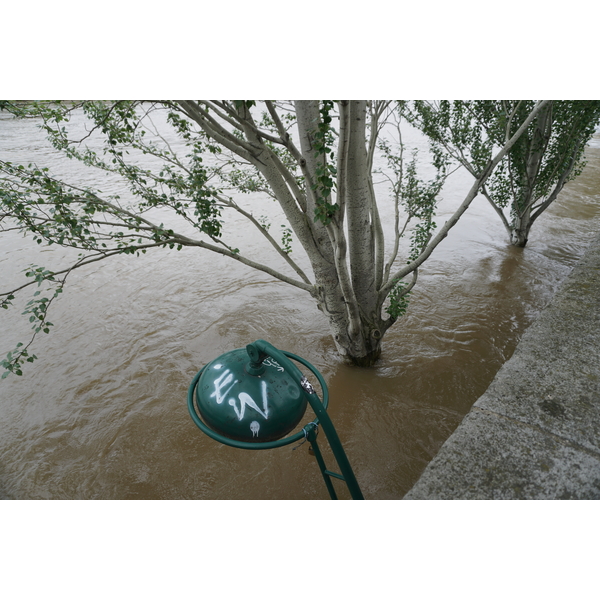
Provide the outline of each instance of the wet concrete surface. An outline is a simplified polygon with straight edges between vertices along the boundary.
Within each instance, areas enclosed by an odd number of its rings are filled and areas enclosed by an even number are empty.
[[[445,443],[411,490],[405,495],[404,499],[600,499],[600,235],[592,243],[546,308],[524,334],[513,355],[502,367],[485,393],[478,399],[457,429]]]

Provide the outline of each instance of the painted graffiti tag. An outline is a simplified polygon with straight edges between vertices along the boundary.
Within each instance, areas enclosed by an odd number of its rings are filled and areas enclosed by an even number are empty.
[[[276,360],[271,357],[267,357],[263,362],[264,365],[273,367],[277,369],[277,371],[282,372],[284,371],[284,369]]]
[[[215,397],[217,404],[221,404],[225,398],[225,397],[238,382],[238,380],[236,380],[229,386],[225,392],[222,392],[223,388],[230,383],[233,379],[233,374],[227,368],[220,377],[214,381],[215,391],[209,397]],[[222,365],[218,364],[213,367],[216,369],[222,368]]]
[[[262,401],[263,409],[261,410],[254,400],[249,394],[242,392],[238,394],[238,399],[240,403],[239,410],[234,398],[229,399],[229,403],[234,409],[240,421],[243,419],[246,406],[248,406],[256,411],[267,420],[268,418],[268,408],[267,399],[266,382],[261,380]]]
[[[243,420],[245,413],[247,407],[259,413],[264,419],[268,419],[269,413],[267,394],[267,383],[263,380],[261,384],[262,409],[257,403],[247,392],[241,392],[237,394],[237,402],[234,397],[230,397],[227,402],[234,410],[239,421]],[[228,368],[224,370],[218,378],[213,381],[214,386],[214,390],[209,396],[216,399],[217,404],[222,404],[233,388],[239,382]],[[256,420],[251,422],[250,426],[253,436],[257,436],[260,426]],[[220,364],[215,364],[214,369],[219,370],[224,366]]]

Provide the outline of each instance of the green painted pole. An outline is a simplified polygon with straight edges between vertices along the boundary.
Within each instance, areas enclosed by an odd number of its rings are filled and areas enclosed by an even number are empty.
[[[330,418],[313,390],[308,396],[308,400],[319,421],[326,436],[331,449],[341,471],[352,498],[356,500],[363,500],[364,498],[361,490],[336,431]]]
[[[334,426],[328,414],[319,399],[313,387],[299,369],[280,351],[269,343],[263,340],[257,340],[253,345],[266,354],[273,358],[292,375],[296,377],[307,395],[308,401],[322,427],[347,486],[353,499],[364,499],[363,495]]]
[[[328,475],[326,466],[321,452],[317,442],[317,426],[310,422],[304,429],[306,432],[306,439],[310,442],[313,455],[314,455],[323,477],[325,483],[330,495],[331,499],[338,500],[337,495],[330,476]]]

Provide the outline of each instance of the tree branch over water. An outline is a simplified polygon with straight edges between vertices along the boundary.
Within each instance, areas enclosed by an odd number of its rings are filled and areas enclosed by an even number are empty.
[[[470,154],[441,125],[451,105],[384,101],[297,101],[293,103],[242,100],[184,101],[153,102],[129,101],[31,104],[20,108],[5,102],[0,105],[18,118],[37,118],[57,152],[118,179],[126,192],[109,194],[53,174],[45,166],[15,164],[11,157],[0,157],[0,224],[4,232],[20,230],[42,245],[57,245],[83,251],[69,269],[53,271],[39,267],[30,269],[35,283],[48,283],[62,290],[65,278],[76,269],[118,254],[140,254],[152,249],[194,247],[232,259],[310,294],[329,321],[330,333],[340,354],[354,364],[370,366],[379,358],[383,333],[404,314],[421,266],[458,221],[492,173],[548,102],[535,102],[507,141],[481,140]],[[477,179],[451,218],[436,232],[435,214],[441,188],[450,172],[453,158],[465,165]],[[414,123],[425,116],[428,135],[438,135],[432,156],[433,180],[422,177],[424,159],[414,152],[408,163],[400,129],[403,117]],[[224,216],[234,213],[260,233],[282,270],[237,248],[243,240],[241,227],[228,225]],[[253,199],[264,196],[276,201],[284,216],[280,242],[272,234],[268,217],[255,215]],[[457,103],[453,108],[458,111],[467,137],[481,125],[480,113]],[[8,371],[20,373],[22,361],[31,359],[22,343],[3,364]],[[48,330],[46,314],[53,298],[30,305],[42,327],[34,332]],[[28,283],[0,294],[5,309],[11,304],[15,294],[29,287]],[[372,177],[379,172],[389,184],[389,197],[379,193]],[[310,273],[291,255],[296,243],[307,255]],[[393,203],[394,221],[386,224],[381,212],[384,202]],[[400,240],[410,234],[409,248],[403,256]],[[513,123],[518,108],[513,107],[508,122]],[[391,252],[386,244],[386,235],[392,235]],[[378,159],[388,166],[374,167]]]

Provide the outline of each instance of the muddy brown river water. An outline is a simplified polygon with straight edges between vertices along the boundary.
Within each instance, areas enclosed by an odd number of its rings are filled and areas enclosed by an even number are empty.
[[[597,133],[587,150],[588,166],[535,225],[526,250],[509,247],[504,229],[482,197],[478,199],[422,269],[407,314],[385,335],[382,359],[374,369],[346,367],[336,353],[325,319],[307,294],[224,258],[186,247],[181,252],[160,250],[138,257],[121,256],[74,272],[61,298],[52,306],[50,319],[55,325],[50,334],[39,339],[33,351],[40,359],[27,366],[22,377],[11,376],[0,382],[0,497],[15,499],[328,499],[328,493],[306,445],[262,451],[246,451],[224,446],[203,435],[191,421],[186,404],[187,387],[199,368],[221,354],[263,337],[279,348],[304,357],[320,370],[329,386],[331,416],[366,499],[401,499],[511,354],[525,329],[548,301],[600,228],[600,137]],[[73,255],[65,250],[40,247],[15,232],[0,235],[0,291],[17,283],[30,263],[56,268]],[[33,125],[0,118],[0,157],[43,160],[75,177],[88,177],[76,163],[59,161]],[[17,306],[0,314],[0,352],[3,356],[28,335],[29,325]],[[442,223],[470,185],[459,173],[446,186],[438,215]],[[263,256],[259,243],[250,236],[242,240],[258,257]],[[337,470],[323,439],[328,467]],[[343,485],[335,485],[341,498],[350,497]],[[274,203],[258,199],[269,215]]]

